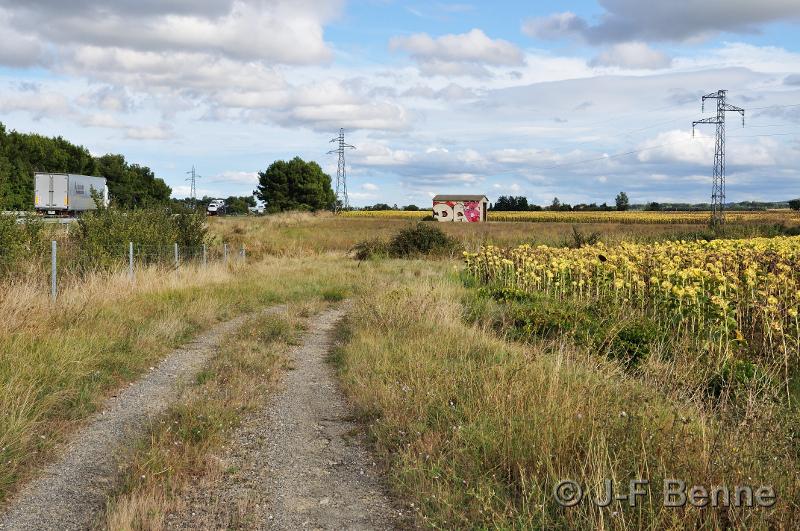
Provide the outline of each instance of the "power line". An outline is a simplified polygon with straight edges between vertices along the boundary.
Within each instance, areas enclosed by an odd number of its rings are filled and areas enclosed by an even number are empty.
[[[339,156],[337,171],[336,194],[336,199],[334,205],[334,213],[337,214],[342,209],[348,210],[349,206],[349,201],[347,193],[346,180],[345,149],[355,149],[355,147],[344,142],[344,129],[340,128],[339,137],[330,140],[330,142],[338,142],[338,149],[327,152],[330,154],[337,153]]]
[[[191,175],[191,177],[186,179],[187,181],[191,181],[190,192],[190,196],[191,208],[193,209],[195,208],[196,188],[196,181],[195,183],[196,178],[200,178],[201,176],[196,174],[194,165],[191,171],[186,173]]]
[[[725,215],[724,211],[725,199],[725,120],[726,112],[739,112],[742,116],[742,125],[744,126],[745,110],[725,103],[726,90],[720,90],[702,97],[703,107],[706,99],[717,99],[717,116],[694,121],[692,125],[693,133],[696,125],[703,124],[716,124],[716,136],[713,177],[711,209],[712,225],[725,224]]]

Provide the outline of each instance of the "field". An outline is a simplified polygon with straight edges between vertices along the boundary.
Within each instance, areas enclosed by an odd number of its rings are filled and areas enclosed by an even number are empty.
[[[710,213],[701,211],[685,212],[610,211],[606,212],[584,212],[580,211],[554,212],[544,211],[510,212],[490,211],[488,215],[488,221],[550,223],[634,224],[707,225],[710,218]],[[726,220],[733,223],[766,224],[784,223],[789,224],[797,224],[800,220],[800,213],[788,210],[776,210],[772,211],[726,211]],[[405,219],[416,220],[432,214],[432,211],[355,211],[342,213],[342,217],[356,219]]]
[[[796,505],[800,488],[798,325],[800,239],[783,234],[796,222],[786,213],[731,224],[724,236],[682,217],[680,223],[582,222],[577,228],[570,217],[542,223],[435,224],[456,241],[458,251],[440,257],[357,261],[348,253],[358,242],[389,238],[412,222],[401,219],[364,219],[295,213],[265,217],[209,220],[217,243],[247,247],[247,263],[186,267],[177,278],[172,270],[145,267],[132,287],[123,268],[86,271],[51,304],[45,275],[5,278],[0,306],[0,401],[4,408],[0,430],[4,459],[0,465],[2,495],[9,496],[42,464],[52,460],[71,433],[93,413],[102,399],[144,372],[174,345],[234,315],[285,301],[296,321],[346,296],[353,300],[349,317],[339,326],[339,345],[332,354],[344,390],[394,494],[407,501],[424,527],[463,529],[792,529],[800,523]],[[172,502],[147,485],[135,485],[116,493],[108,520],[118,528],[142,528],[124,516],[139,492],[148,492],[147,512]],[[679,507],[665,507],[664,480],[683,480],[687,497],[697,485],[714,494],[715,508],[699,489]],[[586,496],[570,508],[557,503],[553,491],[562,480],[576,480]],[[251,347],[241,347],[241,356],[279,371],[283,365],[274,357],[259,363]],[[201,458],[205,445],[186,473],[193,476],[212,466]],[[612,497],[644,488],[635,504]],[[202,444],[225,444],[223,433]],[[606,497],[608,487],[614,491],[607,505],[593,501]],[[242,405],[224,404],[225,416]],[[139,470],[152,466],[145,457]]]

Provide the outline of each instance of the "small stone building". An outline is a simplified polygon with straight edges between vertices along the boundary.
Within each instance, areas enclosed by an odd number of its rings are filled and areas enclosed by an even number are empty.
[[[433,199],[433,215],[439,221],[443,222],[447,221],[462,222],[479,222],[487,220],[488,198],[483,195],[436,195]]]

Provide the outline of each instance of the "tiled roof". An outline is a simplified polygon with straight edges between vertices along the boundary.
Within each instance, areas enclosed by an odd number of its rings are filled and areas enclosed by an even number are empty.
[[[483,200],[489,201],[485,195],[436,195],[433,199],[433,201],[485,201]]]

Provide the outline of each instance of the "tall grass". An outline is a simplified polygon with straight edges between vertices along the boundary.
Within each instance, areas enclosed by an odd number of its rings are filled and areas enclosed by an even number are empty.
[[[453,274],[388,282],[361,298],[342,333],[347,342],[336,354],[346,390],[365,423],[398,491],[414,500],[419,516],[431,527],[474,529],[601,529],[730,528],[772,529],[796,521],[797,457],[792,444],[777,440],[791,423],[773,401],[754,388],[739,412],[699,402],[689,388],[675,384],[685,367],[655,353],[649,358],[648,377],[632,378],[621,364],[558,339],[534,344],[509,343],[490,326],[464,322],[464,300],[471,296]],[[733,494],[735,486],[774,486],[779,500],[773,508],[667,508],[663,502],[663,479],[680,478],[688,485],[727,486]],[[604,494],[605,480],[612,480],[616,494],[628,494],[631,479],[649,479],[648,492],[633,509],[627,501],[615,501],[603,509],[590,500]],[[554,502],[553,489],[561,479],[577,480],[588,494],[581,504],[567,509]],[[667,386],[662,380],[669,371],[675,373]]]
[[[86,274],[77,282],[68,282],[54,304],[38,282],[18,279],[5,282],[0,297],[0,476],[0,499],[5,499],[38,468],[53,457],[55,446],[94,412],[103,399],[124,383],[136,378],[177,344],[221,321],[242,313],[282,302],[320,299],[324,291],[337,288],[351,292],[357,290],[364,268],[358,269],[354,263],[327,256],[320,256],[313,260],[269,258],[246,267],[211,265],[205,270],[191,267],[182,269],[177,281],[173,272],[151,267],[137,271],[137,283],[132,286],[125,271]]]

